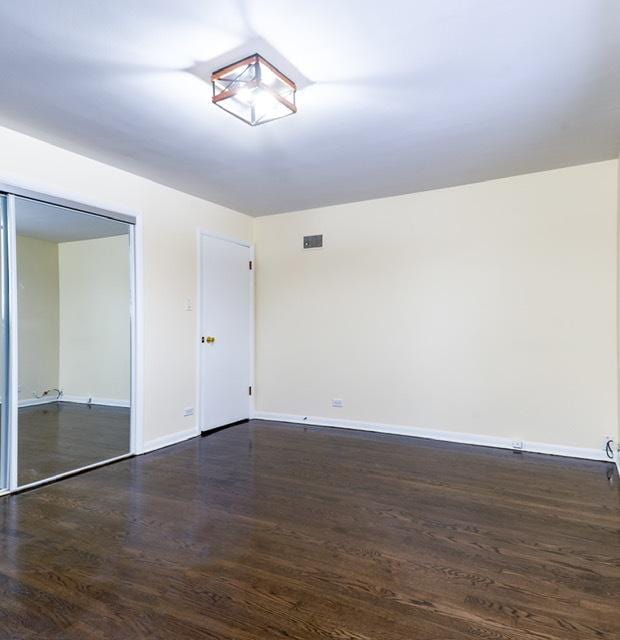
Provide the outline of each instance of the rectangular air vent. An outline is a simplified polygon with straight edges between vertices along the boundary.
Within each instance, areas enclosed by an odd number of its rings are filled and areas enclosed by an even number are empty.
[[[303,241],[303,248],[305,249],[322,248],[323,244],[323,238],[322,234],[320,235],[316,235],[304,236]]]

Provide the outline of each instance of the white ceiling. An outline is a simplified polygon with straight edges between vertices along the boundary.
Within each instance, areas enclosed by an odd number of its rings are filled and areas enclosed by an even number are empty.
[[[24,0],[0,3],[0,122],[13,128],[243,212],[259,215],[406,193],[616,157],[620,149],[620,2],[616,0],[375,0],[219,0],[210,3],[193,0]],[[304,86],[298,94],[299,114],[252,129],[211,104],[211,88],[204,80],[214,68],[257,50]]]
[[[129,224],[112,220],[94,215],[86,214],[62,207],[23,198],[17,198],[15,210],[15,225],[17,234],[57,243],[125,235],[129,233]]]

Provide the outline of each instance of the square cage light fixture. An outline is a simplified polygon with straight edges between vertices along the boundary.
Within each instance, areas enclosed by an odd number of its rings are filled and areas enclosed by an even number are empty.
[[[296,84],[258,54],[253,55],[213,72],[211,78],[213,89],[213,103],[252,126],[264,123],[290,115],[297,112],[295,101]]]

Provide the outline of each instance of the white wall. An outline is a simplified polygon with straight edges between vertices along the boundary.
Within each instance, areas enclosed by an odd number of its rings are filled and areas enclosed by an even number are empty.
[[[16,237],[17,275],[17,292],[19,315],[19,330],[18,334],[19,348],[19,401],[28,403],[34,400],[36,395],[41,395],[43,391],[59,387],[59,297],[58,244],[20,235]]]
[[[257,410],[264,413],[323,417],[330,421],[353,420],[448,431],[456,440],[469,433],[599,451],[604,435],[618,433],[616,282],[616,225],[618,194],[618,161],[611,161],[449,189],[258,219],[255,225],[257,244]],[[113,209],[144,213],[144,440],[147,447],[162,444],[195,428],[195,418],[183,418],[183,408],[196,405],[196,312],[184,310],[187,297],[196,303],[197,227],[245,241],[252,239],[253,219],[7,129],[0,129],[0,180]],[[324,251],[302,252],[301,235],[324,232],[326,245]],[[344,409],[331,409],[330,398],[343,398]]]
[[[144,443],[147,447],[158,446],[196,428],[196,416],[183,418],[183,408],[196,405],[197,371],[197,320],[195,300],[197,285],[197,227],[248,242],[252,236],[252,218],[117,169],[10,130],[0,127],[0,182],[18,185],[115,210],[134,211],[143,213],[144,330],[143,335],[144,401],[143,405]],[[185,311],[186,298],[194,300],[193,311]]]
[[[19,401],[24,404],[34,403],[47,389],[62,389],[66,400],[84,401],[91,397],[96,401],[129,406],[130,392],[130,285],[129,240],[128,235],[60,244],[26,236],[17,235],[17,268],[19,327]],[[41,400],[56,399],[53,394]]]
[[[130,280],[129,235],[111,237],[61,243],[59,247],[60,341],[60,385],[66,399],[84,400],[90,397],[95,401],[130,406],[130,301],[131,297]]]
[[[552,449],[576,446],[586,455],[601,456],[604,436],[618,432],[616,290],[617,161],[610,161],[453,188],[257,219],[255,227],[257,294],[257,413],[264,415],[309,416],[332,424],[352,420],[368,424],[401,425],[403,432],[441,431],[440,437],[511,444],[512,439],[552,445]],[[302,251],[302,235],[324,233],[324,250]],[[331,408],[332,397],[344,399],[343,409]]]

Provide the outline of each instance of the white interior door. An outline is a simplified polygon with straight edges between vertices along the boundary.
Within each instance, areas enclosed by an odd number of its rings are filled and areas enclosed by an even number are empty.
[[[233,242],[202,235],[201,240],[201,345],[201,430],[208,430],[249,418],[250,395],[251,287],[250,248]]]

